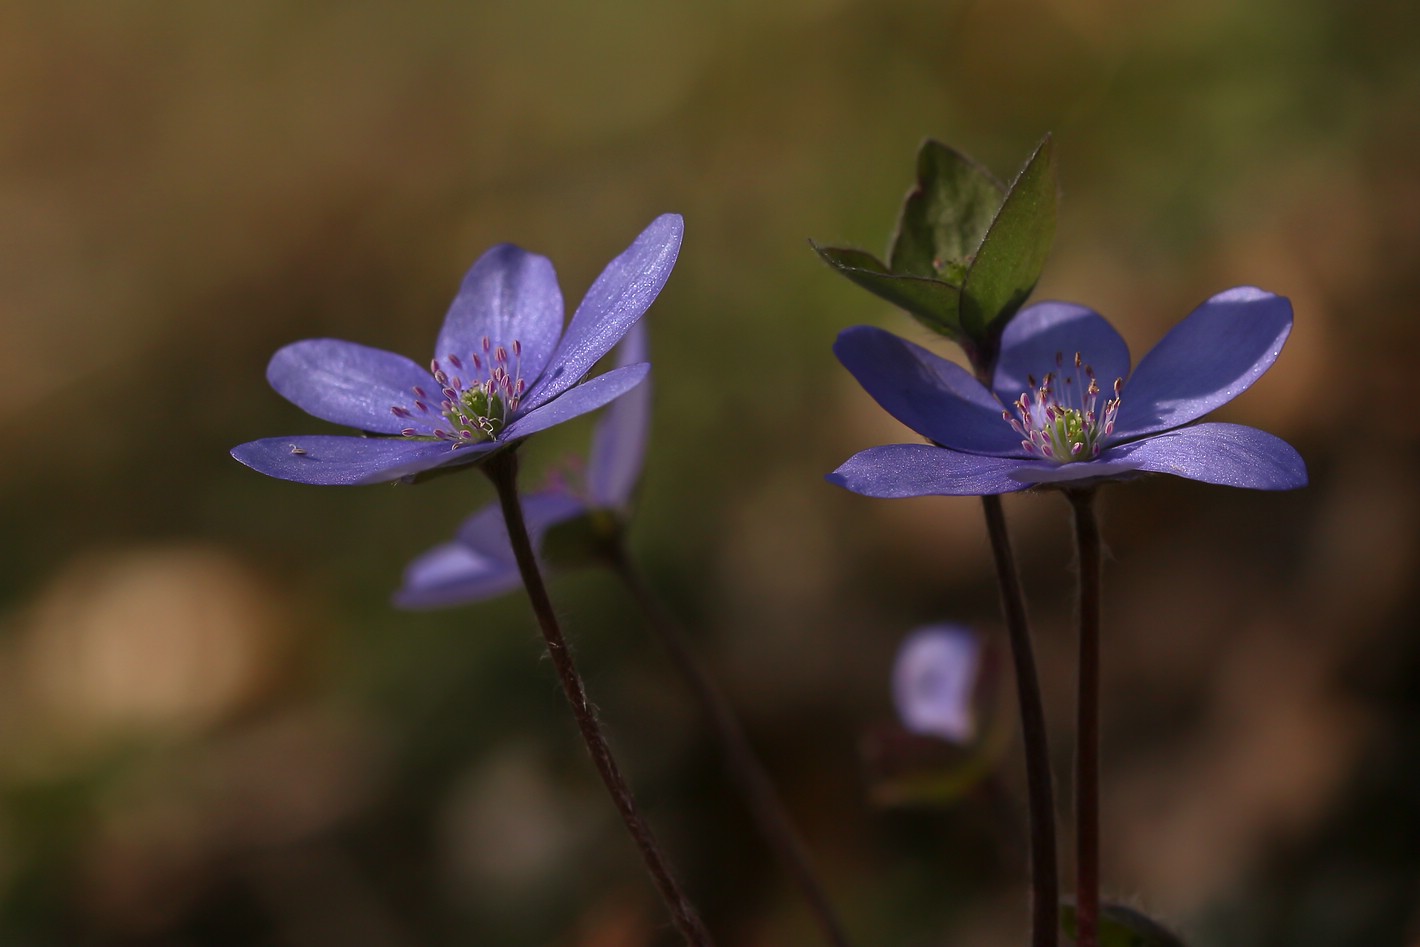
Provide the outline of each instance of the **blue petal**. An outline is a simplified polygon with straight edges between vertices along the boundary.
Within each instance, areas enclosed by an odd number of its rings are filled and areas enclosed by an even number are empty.
[[[455,535],[458,542],[478,552],[481,556],[515,562],[500,505],[496,502],[487,505],[463,521]]]
[[[1203,423],[1146,439],[1107,453],[1127,452],[1129,462],[1142,471],[1165,473],[1209,483],[1264,490],[1283,490],[1306,486],[1308,479],[1305,463],[1295,449],[1274,435],[1245,426],[1223,423]]]
[[[411,389],[415,385],[434,386],[428,371],[401,355],[350,342],[333,339],[312,339],[287,345],[274,354],[268,365],[267,380],[278,393],[308,413],[321,419],[375,433],[396,434],[413,423],[393,416],[391,407],[410,405],[414,399]]]
[[[587,512],[587,504],[580,498],[562,489],[551,489],[524,495],[522,501],[525,522],[535,545],[540,548],[543,537],[550,528]]]
[[[535,548],[539,548],[544,534],[552,526],[580,515],[586,511],[586,503],[564,490],[546,490],[522,495],[520,499],[527,528]],[[455,536],[458,541],[485,557],[515,562],[500,505],[495,503],[487,506],[464,521]]]
[[[571,320],[545,375],[536,382],[524,403],[533,409],[548,402],[577,383],[599,359],[609,352],[654,301],[668,279],[677,257],[683,233],[683,221],[678,214],[665,214],[653,221],[628,248],[607,266],[590,288]]]
[[[1021,439],[1002,416],[1003,405],[963,368],[896,336],[875,327],[860,326],[842,331],[833,348],[838,358],[879,405],[904,424],[933,442],[966,452],[996,455],[1021,455]]]
[[[461,543],[455,542],[435,547],[412,561],[405,571],[402,587],[394,594],[393,601],[397,607],[408,609],[430,609],[466,604],[506,594],[522,586],[520,575],[515,564],[509,560],[488,557]]]
[[[498,439],[500,443],[523,438],[601,407],[641,383],[650,371],[650,364],[640,364],[614,369],[568,391],[553,401],[523,415],[502,431]]]
[[[596,506],[611,509],[626,509],[639,480],[644,462],[649,432],[651,409],[651,383],[648,379],[632,391],[613,402],[599,422],[594,432],[588,460],[587,485],[591,500]],[[644,361],[648,358],[645,322],[638,322],[617,347],[617,365],[622,366]]]
[[[503,594],[522,586],[521,577],[508,537],[505,523],[499,504],[490,504],[467,519],[460,527],[455,541],[438,546],[416,558],[406,570],[403,585],[393,599],[397,606],[411,609],[438,608],[470,603]],[[582,501],[563,491],[553,490],[524,495],[521,499],[525,521],[535,549],[540,549],[543,536],[551,526],[582,514],[586,508]]]
[[[1292,326],[1292,309],[1288,299],[1251,287],[1240,287],[1218,294],[1202,304],[1172,330],[1144,357],[1127,384],[1111,442],[1124,441],[1187,424],[1239,395],[1267,370],[1278,356]]]
[[[490,442],[453,449],[449,443],[398,438],[368,438],[331,435],[302,435],[289,437],[263,439],[240,445],[230,452],[235,459],[261,473],[280,479],[316,485],[358,485],[391,481],[446,464],[464,464],[477,461],[497,444]]]
[[[445,319],[436,343],[434,357],[443,360],[452,354],[464,359],[481,352],[484,337],[494,346],[503,345],[511,352],[514,339],[522,343],[521,375],[531,383],[542,371],[555,349],[562,329],[563,303],[554,268],[548,259],[509,244],[503,244],[486,251],[467,273]]]
[[[975,735],[974,697],[981,660],[981,643],[975,634],[965,627],[952,624],[939,624],[921,628],[913,632],[900,647],[892,671],[892,691],[898,714],[905,728],[914,733],[940,737],[959,744],[969,743]]]
[[[1027,462],[1012,458],[991,457],[963,453],[935,446],[902,444],[875,447],[859,452],[827,477],[829,481],[862,495],[883,498],[901,498],[932,495],[990,495],[1026,489],[1030,485],[1012,478],[1011,473]]]
[[[1128,378],[1130,365],[1129,351],[1122,337],[1104,318],[1086,307],[1068,303],[1049,301],[1026,307],[1009,321],[1002,333],[999,359],[993,381],[994,391],[1008,405],[1036,387],[1028,379],[1033,376],[1038,385],[1046,374],[1055,370],[1057,354],[1064,360],[1066,374],[1073,374],[1073,358],[1078,352],[1085,364],[1093,368],[1105,397],[1111,397],[1114,380]]]

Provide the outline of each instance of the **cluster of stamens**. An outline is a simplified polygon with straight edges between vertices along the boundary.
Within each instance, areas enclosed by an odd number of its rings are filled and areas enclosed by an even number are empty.
[[[452,353],[431,362],[430,371],[438,388],[434,394],[422,386],[414,386],[412,407],[394,405],[390,412],[400,419],[423,422],[424,428],[406,427],[400,433],[407,438],[432,438],[450,442],[454,448],[494,439],[517,409],[526,387],[521,371],[521,342],[515,339],[510,348],[494,344],[486,335],[481,342],[481,352],[475,352],[464,358]]]
[[[1033,375],[1027,378],[1035,393],[1025,392],[1013,405],[1018,416],[1013,418],[1010,410],[1003,411],[1003,416],[1022,438],[1021,445],[1027,453],[1048,459],[1060,464],[1093,459],[1099,455],[1103,438],[1113,433],[1116,417],[1121,403],[1122,379],[1116,379],[1113,386],[1113,397],[1105,401],[1101,410],[1097,410],[1101,391],[1093,369],[1083,363],[1079,352],[1074,355],[1072,374],[1066,374],[1064,353],[1056,353],[1056,368],[1037,383]]]

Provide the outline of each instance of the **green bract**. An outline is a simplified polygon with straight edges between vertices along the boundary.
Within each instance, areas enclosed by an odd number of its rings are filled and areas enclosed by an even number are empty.
[[[990,366],[1002,327],[1025,302],[1041,274],[1054,235],[1056,218],[1056,173],[1051,138],[1046,136],[1008,189],[968,157],[932,139],[923,143],[917,158],[917,182],[905,198],[886,264],[862,250],[814,246],[826,262],[857,284],[910,313],[927,327],[963,345],[976,366]]]
[[[1021,308],[1041,275],[1055,233],[1057,180],[1051,139],[1047,136],[1038,147],[1009,190],[967,270],[962,287],[961,319],[968,334],[974,337],[979,333],[998,335],[1005,322]]]
[[[888,258],[892,272],[939,278],[960,286],[966,270],[1000,208],[1007,190],[992,174],[966,156],[934,140],[925,141],[917,156],[917,182],[904,201]]]
[[[814,246],[822,258],[838,271],[862,287],[907,311],[930,329],[964,345],[967,340],[961,330],[959,315],[960,287],[941,279],[891,273],[886,265],[865,251],[843,248],[827,248]]]

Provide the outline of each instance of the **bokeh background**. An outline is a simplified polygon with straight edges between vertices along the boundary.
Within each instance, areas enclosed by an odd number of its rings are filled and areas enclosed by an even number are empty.
[[[1250,282],[1292,297],[1297,326],[1278,365],[1219,417],[1268,428],[1302,450],[1314,480],[1303,492],[1264,495],[1160,478],[1106,491],[1105,874],[1114,895],[1166,919],[1198,946],[1420,944],[1420,718],[1414,398],[1420,220],[1420,33],[1408,2],[1079,0],[680,2],[138,3],[7,0],[0,8],[0,944],[23,945],[662,945],[676,942],[576,738],[523,600],[409,615],[387,604],[405,563],[492,495],[476,474],[407,487],[316,489],[264,479],[228,458],[230,446],[256,437],[325,429],[266,388],[264,363],[282,343],[327,334],[424,357],[463,270],[490,244],[511,240],[555,259],[569,304],[653,215],[675,209],[688,223],[680,264],[650,317],[657,376],[654,440],[633,538],[635,551],[741,711],[859,944],[1020,945],[1024,926],[1021,766],[1014,751],[995,778],[944,809],[874,807],[862,736],[893,719],[886,678],[896,644],[917,623],[953,617],[1002,639],[978,503],[964,500],[868,501],[826,485],[821,476],[858,448],[904,438],[831,358],[835,332],[866,321],[930,343],[916,324],[827,270],[806,240],[883,250],[922,137],[942,138],[1009,178],[1046,130],[1056,135],[1063,183],[1059,240],[1038,294],[1087,302],[1114,319],[1138,355],[1213,291]],[[704,725],[623,595],[604,575],[560,577],[553,590],[626,767],[723,946],[814,944],[814,927],[730,790]],[[1046,494],[1006,502],[1032,598],[1061,787],[1069,777],[1072,567],[1066,504]],[[532,478],[584,447],[587,423],[542,436],[525,451]]]

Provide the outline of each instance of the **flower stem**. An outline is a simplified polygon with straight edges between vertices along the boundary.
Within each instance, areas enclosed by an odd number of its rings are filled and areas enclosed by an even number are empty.
[[[761,832],[802,891],[827,940],[833,947],[848,947],[849,941],[812,867],[803,844],[783,808],[772,783],[752,749],[741,724],[702,661],[695,652],[683,628],[668,613],[647,586],[640,572],[630,560],[619,540],[608,550],[612,567],[639,606],[654,634],[659,638],[717,735],[730,773]]]
[[[1099,849],[1099,734],[1101,567],[1101,540],[1094,508],[1095,488],[1067,491],[1073,510],[1079,565],[1079,632],[1076,785],[1076,901],[1077,947],[1097,947],[1100,894]]]
[[[1003,610],[1011,644],[1024,745],[1027,782],[1032,882],[1032,925],[1031,944],[1035,947],[1055,947],[1058,943],[1058,912],[1059,890],[1052,782],[1044,710],[1034,658],[1024,597],[999,496],[987,495],[982,501],[998,577]]]
[[[618,768],[561,631],[534,554],[517,491],[517,461],[515,451],[507,450],[494,455],[482,467],[495,485],[511,545],[552,662],[596,768],[626,826],[641,853],[646,866],[685,943],[691,947],[712,947],[713,942],[694,908],[680,886],[636,804],[631,790]]]

